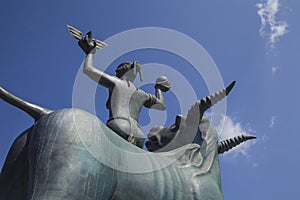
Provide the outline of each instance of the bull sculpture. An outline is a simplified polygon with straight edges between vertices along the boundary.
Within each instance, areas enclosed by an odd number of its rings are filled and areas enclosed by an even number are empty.
[[[168,128],[158,127],[153,128],[148,135],[149,139],[146,145],[150,152],[141,149],[125,140],[111,130],[94,115],[82,110],[73,108],[54,111],[32,104],[14,96],[0,87],[0,97],[5,101],[23,110],[35,119],[35,123],[16,138],[9,151],[0,175],[0,199],[39,199],[161,199],[223,199],[221,184],[218,154],[223,152],[248,139],[256,138],[252,136],[242,136],[219,142],[217,131],[203,115],[206,110],[227,95],[233,87],[234,83],[217,93],[197,101],[191,108],[186,117],[178,115],[174,124]],[[192,136],[194,143],[189,142]]]

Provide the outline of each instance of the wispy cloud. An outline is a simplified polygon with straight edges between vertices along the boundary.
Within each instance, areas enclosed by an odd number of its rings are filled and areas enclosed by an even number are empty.
[[[232,138],[239,135],[251,135],[254,131],[251,129],[244,126],[240,123],[228,116],[223,116],[217,128],[221,131],[220,135],[221,135],[220,141],[221,140]],[[246,156],[248,156],[249,149],[257,142],[255,140],[251,140],[243,143],[235,147],[224,155],[233,156],[241,155]]]
[[[272,72],[272,73],[274,76],[277,72],[279,68],[278,66],[275,66],[271,68]]]
[[[256,4],[256,5],[258,9],[257,14],[259,15],[261,22],[260,35],[263,37],[268,37],[271,47],[274,47],[275,42],[281,37],[287,33],[287,29],[288,25],[285,21],[276,21],[276,14],[278,13],[279,9],[279,0],[268,0],[265,2]]]
[[[276,119],[276,116],[272,116],[270,122],[269,127],[272,128],[274,127]]]

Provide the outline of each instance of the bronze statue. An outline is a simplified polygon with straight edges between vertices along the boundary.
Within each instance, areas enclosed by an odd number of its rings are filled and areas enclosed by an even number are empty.
[[[151,138],[147,144],[150,151],[159,150],[163,151],[158,158],[153,157],[121,138],[103,124],[96,116],[79,109],[65,109],[54,111],[29,103],[12,95],[0,87],[0,97],[9,103],[18,107],[35,118],[36,122],[19,136],[12,145],[6,159],[0,175],[0,199],[35,199],[39,200],[46,199],[128,199],[196,199],[201,200],[212,199],[223,200],[220,176],[218,153],[222,153],[223,150],[228,150],[242,140],[232,139],[218,143],[218,136],[217,132],[207,119],[199,115],[224,97],[226,88],[216,95],[212,95],[196,102],[189,110],[187,117],[177,115],[175,124],[165,130],[155,134],[156,139]],[[105,160],[110,159],[122,166],[128,166],[128,160],[123,158],[124,153],[120,153],[111,155],[111,145],[116,145],[125,152],[132,152],[136,154],[142,154],[147,162],[142,164],[149,166],[154,171],[137,173],[122,171],[106,164]],[[88,147],[99,149],[98,154],[93,155]],[[164,143],[167,133],[172,133],[171,139]],[[190,138],[195,138],[193,145],[188,142]],[[170,164],[165,167],[162,163],[170,160]],[[140,165],[143,163],[135,162],[130,165]],[[112,144],[106,142],[103,138],[108,138]],[[178,155],[177,160],[172,159]],[[174,139],[174,145],[170,144]]]
[[[108,88],[110,93],[107,105],[112,119],[105,125],[94,115],[83,110],[74,108],[57,110],[53,111],[31,103],[17,97],[0,87],[0,98],[24,111],[35,119],[35,123],[18,136],[12,145],[7,156],[0,175],[0,199],[10,200],[19,199],[41,200],[48,199],[128,199],[132,200],[145,199],[176,199],[180,200],[191,199],[205,200],[207,199],[222,200],[223,196],[221,184],[218,154],[228,150],[242,142],[255,137],[253,136],[240,136],[220,142],[218,142],[218,132],[203,115],[205,111],[229,94],[233,86],[234,82],[224,89],[214,94],[201,99],[192,105],[186,117],[178,115],[174,124],[168,128],[156,127],[148,134],[149,140],[146,145],[150,151],[161,151],[157,153],[148,152],[140,148],[144,142],[143,138],[138,138],[142,133],[137,123],[140,108],[144,106],[162,110],[165,109],[162,93],[170,89],[170,85],[166,77],[159,77],[156,82],[156,96],[144,92],[136,88],[132,82],[138,73],[141,73],[141,66],[138,62],[121,64],[116,77],[108,75],[93,67],[93,54],[96,48],[103,48],[107,44],[91,38],[91,32],[82,39],[82,34],[71,27],[71,33],[79,40],[79,44],[87,55],[84,66],[84,72],[96,82]],[[141,158],[127,160],[131,156]],[[148,170],[141,170],[141,166]]]

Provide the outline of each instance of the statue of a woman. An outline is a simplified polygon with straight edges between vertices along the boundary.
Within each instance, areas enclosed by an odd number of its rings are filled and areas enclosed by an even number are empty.
[[[83,68],[83,72],[94,81],[109,89],[109,97],[107,101],[106,106],[109,111],[109,118],[106,125],[119,135],[125,139],[141,148],[144,146],[145,138],[143,133],[138,123],[139,116],[142,106],[159,110],[166,110],[164,99],[162,93],[167,91],[171,88],[167,78],[163,76],[157,78],[155,88],[155,96],[137,88],[133,83],[138,72],[140,74],[140,78],[142,81],[141,70],[141,64],[138,62],[124,62],[119,65],[116,70],[116,76],[112,76],[94,67],[93,58],[96,51],[96,45],[95,40],[92,41],[90,32],[86,36],[79,40],[78,44],[86,54],[86,57]]]

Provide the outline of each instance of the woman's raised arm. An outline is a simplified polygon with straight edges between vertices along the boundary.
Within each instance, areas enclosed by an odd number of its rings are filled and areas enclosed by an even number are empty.
[[[96,82],[104,86],[105,87],[112,89],[117,81],[118,81],[118,78],[107,74],[104,72],[96,68],[95,68],[93,60],[94,55],[92,52],[95,50],[92,50],[91,53],[87,54],[86,58],[84,62],[83,71],[87,76]]]

